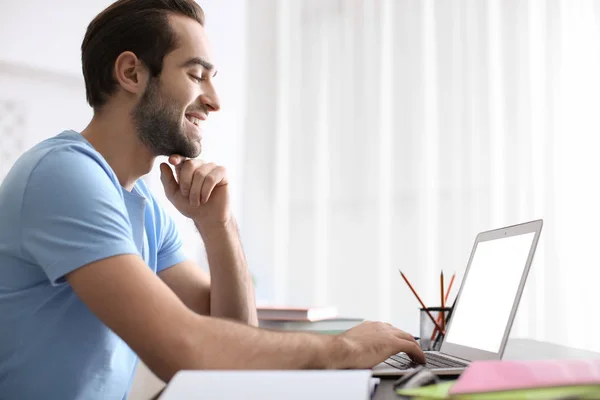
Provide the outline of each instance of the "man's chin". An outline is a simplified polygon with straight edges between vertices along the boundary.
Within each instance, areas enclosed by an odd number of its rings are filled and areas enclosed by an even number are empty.
[[[195,158],[199,156],[202,152],[202,144],[200,140],[198,141],[193,143],[193,147],[194,147],[193,151],[190,151],[190,156],[187,157],[190,158]]]
[[[201,143],[194,143],[194,144],[190,146],[180,147],[179,149],[175,149],[169,154],[164,154],[167,156],[174,155],[172,154],[177,154],[183,156],[183,157],[192,159],[197,157],[201,155],[202,149]]]

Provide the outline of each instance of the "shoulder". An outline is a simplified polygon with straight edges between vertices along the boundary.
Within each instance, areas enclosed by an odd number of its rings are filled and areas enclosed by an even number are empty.
[[[25,171],[29,171],[28,180],[70,188],[74,183],[85,186],[106,185],[120,187],[117,177],[102,156],[90,145],[82,139],[69,135],[61,135],[42,142],[25,154],[21,161],[26,165]]]
[[[34,213],[45,210],[49,212],[59,210],[65,213],[80,213],[105,209],[122,209],[123,196],[118,179],[104,158],[86,141],[70,135],[60,135],[39,144],[24,154],[15,166],[17,171],[14,180],[18,180],[23,187],[23,211]]]
[[[117,254],[138,253],[132,234],[132,229],[122,189],[115,174],[100,154],[89,144],[81,140],[60,137],[41,143],[22,158],[24,189],[20,213],[21,245],[22,253],[33,263],[39,265],[53,283],[75,269],[94,261]]]
[[[118,179],[104,158],[78,133],[71,131],[67,131],[39,143],[21,155],[4,178],[0,187],[0,198],[4,199],[5,203],[12,199],[20,204],[25,202],[36,203],[71,195],[80,196],[107,191],[122,196]]]
[[[103,197],[112,195],[123,198],[118,179],[104,158],[77,132],[67,132],[46,140],[40,143],[25,153],[15,164],[16,177],[24,187],[24,195],[29,201],[38,202],[41,195],[47,199],[71,197],[82,199],[88,196],[98,195]]]

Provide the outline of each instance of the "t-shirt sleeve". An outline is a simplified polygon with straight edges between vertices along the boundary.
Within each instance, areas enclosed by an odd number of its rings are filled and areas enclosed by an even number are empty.
[[[160,222],[161,242],[158,250],[157,263],[157,273],[163,270],[173,266],[183,261],[187,258],[183,249],[183,243],[176,225],[174,221],[161,206],[156,206]]]
[[[41,267],[51,282],[57,284],[64,282],[65,275],[92,262],[120,254],[139,254],[132,237],[131,229],[120,186],[113,173],[98,161],[89,150],[72,147],[62,149],[57,149],[44,156],[33,170],[29,178],[24,194],[21,220],[22,250],[31,260]]]

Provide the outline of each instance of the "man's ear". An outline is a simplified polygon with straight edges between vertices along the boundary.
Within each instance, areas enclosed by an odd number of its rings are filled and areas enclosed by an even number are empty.
[[[137,57],[133,52],[127,51],[120,54],[115,61],[115,67],[114,71],[115,77],[119,85],[125,90],[133,94],[141,94],[145,89],[148,79],[149,73],[148,69]]]

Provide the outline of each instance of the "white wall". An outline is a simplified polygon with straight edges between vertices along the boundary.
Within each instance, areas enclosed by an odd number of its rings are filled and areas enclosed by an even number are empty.
[[[22,0],[18,1],[2,0],[0,6],[0,59],[5,62],[21,65],[25,65],[41,69],[81,77],[80,47],[87,25],[96,14],[112,1],[106,0],[64,0],[47,2],[39,0]]]
[[[85,91],[81,74],[80,46],[88,23],[112,1],[108,0],[56,0],[51,2],[40,0],[0,0],[0,102],[8,100],[18,103],[27,115],[21,141],[0,137],[0,150],[7,150],[9,141],[14,152],[23,151],[40,140],[54,135],[65,129],[83,129],[93,114],[85,101]],[[245,49],[245,22],[246,0],[207,0],[199,2],[206,12],[206,29],[212,41],[215,63],[220,71],[215,83],[221,99],[222,111],[210,117],[204,147],[204,157],[227,167],[230,175],[233,209],[241,224],[243,219],[240,205],[241,181],[243,177],[242,160],[246,60]],[[141,364],[131,394],[130,399],[147,399],[163,385]],[[178,218],[182,226],[187,254],[198,257],[201,265],[206,268],[203,250],[198,236]],[[162,199],[162,189],[156,175],[152,173],[147,177],[155,193]]]
[[[67,129],[83,129],[91,116],[91,111],[81,99],[85,99],[85,90],[82,82],[76,78],[23,67],[17,67],[0,63],[0,102],[5,105],[9,103],[14,105],[8,108],[5,106],[0,109],[0,155],[0,182],[18,156],[24,151],[43,139]],[[16,118],[21,120],[17,127],[15,123]]]

